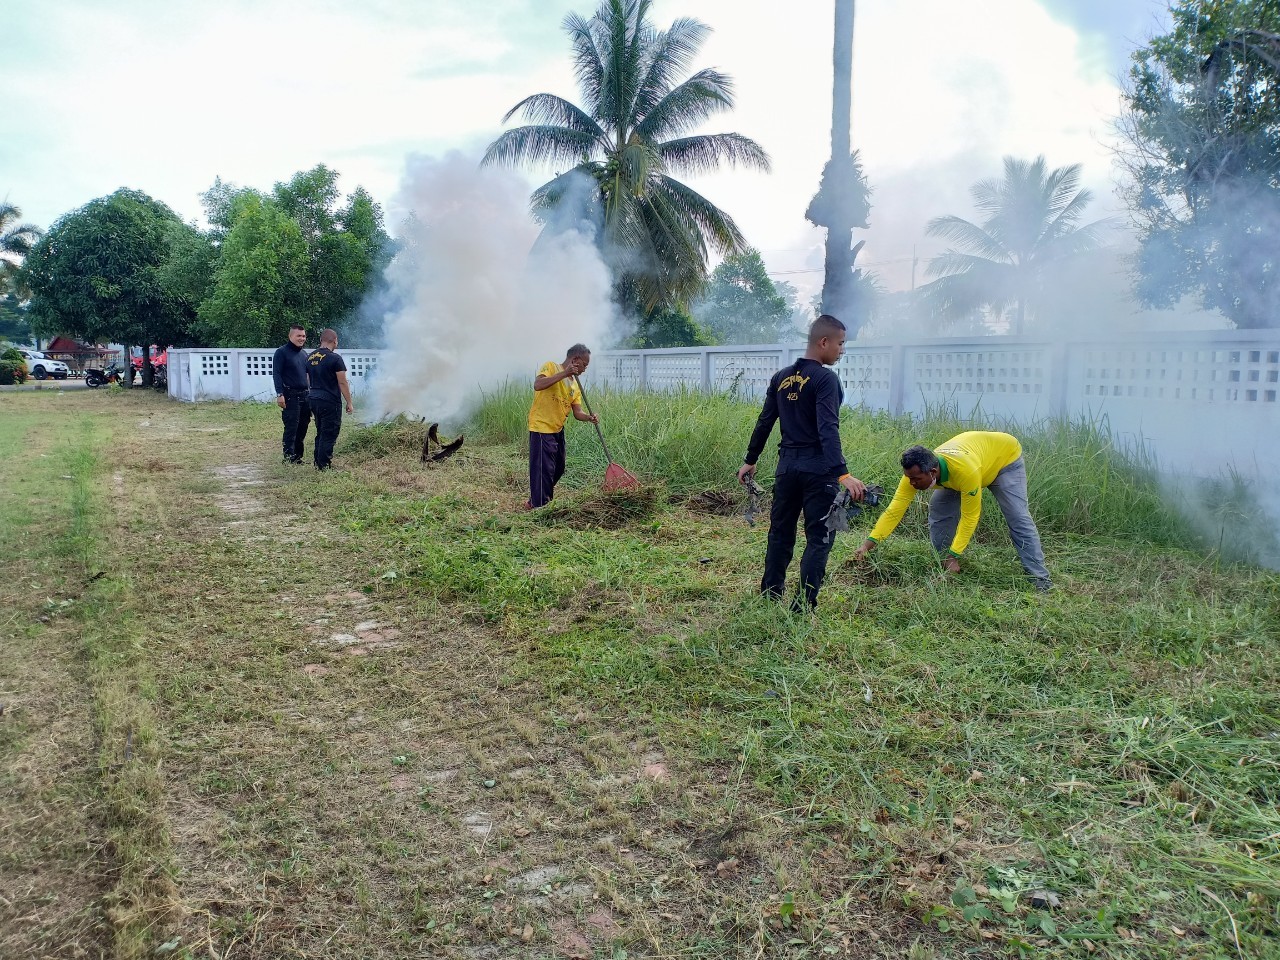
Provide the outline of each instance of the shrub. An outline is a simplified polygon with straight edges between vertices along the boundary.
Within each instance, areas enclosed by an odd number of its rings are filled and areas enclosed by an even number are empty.
[[[0,385],[21,384],[27,382],[28,372],[23,355],[16,349],[11,347],[0,353]]]

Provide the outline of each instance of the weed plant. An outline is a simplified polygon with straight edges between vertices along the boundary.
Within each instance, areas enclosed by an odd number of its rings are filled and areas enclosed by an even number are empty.
[[[1206,542],[1171,504],[1176,498],[1164,492],[1157,462],[1143,447],[1125,447],[1112,433],[1105,420],[1045,421],[1028,429],[1010,428],[1023,442],[1033,511],[1042,532],[1082,535],[1102,534],[1139,542],[1170,545]],[[736,476],[760,407],[725,394],[709,395],[686,391],[631,393],[596,389],[590,394],[614,459],[641,476],[665,483],[674,495],[736,489]],[[952,410],[938,409],[922,420],[846,407],[841,416],[841,435],[851,473],[892,491],[902,473],[898,460],[904,448],[917,443],[932,447],[975,425],[961,421]],[[480,439],[524,449],[530,390],[510,382],[485,398],[472,417],[471,428]],[[593,478],[603,472],[605,457],[590,425],[568,423],[570,474]],[[759,464],[759,476],[767,482],[776,463],[777,427]],[[985,510],[999,511],[989,494],[984,494]]]
[[[436,469],[418,465],[423,426],[408,421],[343,430],[341,472],[296,471],[277,464],[278,412],[249,405],[168,406],[149,392],[141,399],[171,439],[130,449],[181,469],[121,468],[131,501],[117,500],[119,549],[78,624],[97,710],[113,903],[141,953],[160,956],[170,895],[188,944],[243,945],[253,955],[399,956],[551,953],[556,917],[516,899],[509,880],[531,855],[591,877],[582,909],[612,908],[625,929],[601,956],[1009,956],[1147,958],[1273,957],[1280,930],[1280,576],[1248,567],[1221,568],[1162,499],[1161,474],[1140,452],[1117,450],[1104,423],[1043,425],[1021,432],[1055,593],[1031,592],[992,505],[960,576],[944,577],[921,528],[921,509],[863,565],[850,556],[863,527],[837,539],[817,617],[797,616],[756,596],[766,530],[678,505],[708,489],[730,493],[757,406],[697,394],[591,395],[617,458],[651,485],[613,500],[599,493],[604,464],[590,425],[570,424],[570,472],[552,510],[521,511],[528,388],[514,386],[485,399],[459,456]],[[114,480],[97,454],[85,459],[38,458],[47,487],[68,476],[62,562],[83,584]],[[966,425],[944,410],[921,422],[849,410],[842,429],[851,466],[865,479],[893,483],[903,446],[941,441]],[[325,643],[366,617],[401,631],[391,646],[356,657]],[[266,464],[252,490],[266,502],[246,526],[215,467]],[[434,768],[463,771],[404,793],[394,784],[430,752]],[[646,738],[656,739],[673,777],[666,786],[642,780]],[[492,841],[462,830],[461,817],[480,808],[495,813]],[[566,779],[559,763],[581,753],[583,779]],[[0,418],[0,449],[27,434]],[[535,725],[558,730],[553,750],[540,747]],[[77,399],[102,426],[116,415]]]

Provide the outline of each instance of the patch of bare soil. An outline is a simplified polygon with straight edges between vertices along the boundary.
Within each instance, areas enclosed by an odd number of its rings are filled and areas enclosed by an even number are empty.
[[[0,647],[5,651],[0,669],[0,756],[5,760],[0,776],[0,957],[105,957],[109,934],[102,903],[108,869],[98,839],[100,828],[95,816],[95,748],[90,709],[82,680],[68,668],[79,661],[73,625],[60,623],[34,637],[0,628]],[[29,616],[20,599],[0,589],[0,609]]]
[[[108,886],[106,857],[102,848],[96,789],[96,747],[89,694],[80,667],[79,628],[74,616],[83,582],[67,580],[63,571],[10,550],[0,557],[0,958],[94,958],[107,956],[111,936],[102,901]],[[39,457],[42,444],[33,437],[20,456]],[[34,525],[47,533],[56,528],[52,521]],[[15,474],[24,468],[21,460],[7,465]]]
[[[155,670],[171,752],[165,764],[181,917],[165,934],[196,956],[251,958],[324,957],[523,957],[670,956],[702,944],[723,943],[764,955],[780,931],[779,890],[825,863],[834,901],[854,868],[839,851],[789,842],[773,816],[735,772],[671,752],[649,732],[548,691],[525,670],[538,638],[514,637],[458,607],[424,620],[410,597],[377,577],[397,559],[363,552],[368,545],[319,518],[308,523],[306,538],[284,520],[272,469],[252,465],[248,448],[187,431],[177,469],[143,469],[152,510],[181,502],[188,522],[161,522],[161,557],[137,575],[155,588]],[[848,936],[830,941],[838,954],[868,955]],[[200,494],[195,481],[212,466],[221,488]],[[260,537],[219,536],[244,521],[252,521]]]
[[[223,482],[222,491],[215,496],[216,503],[222,510],[233,518],[229,525],[241,525],[260,515],[265,509],[262,488],[266,482],[260,465],[252,463],[235,463],[216,466],[212,472]]]

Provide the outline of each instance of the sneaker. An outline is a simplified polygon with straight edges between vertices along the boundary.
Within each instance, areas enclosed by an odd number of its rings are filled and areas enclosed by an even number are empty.
[[[1033,581],[1035,591],[1039,593],[1050,593],[1054,588],[1052,581],[1046,578],[1040,578]]]

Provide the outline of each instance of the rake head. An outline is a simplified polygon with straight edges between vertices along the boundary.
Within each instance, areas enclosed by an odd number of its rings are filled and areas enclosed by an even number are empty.
[[[606,470],[603,485],[603,491],[610,492],[626,489],[633,489],[640,486],[639,480],[632,474],[624,468],[616,463],[610,462]]]

